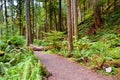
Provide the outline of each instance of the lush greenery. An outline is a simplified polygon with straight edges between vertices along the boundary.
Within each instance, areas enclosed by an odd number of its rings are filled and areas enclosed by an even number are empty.
[[[74,60],[88,67],[96,70],[100,70],[100,72],[107,74],[113,74],[111,75],[118,73],[120,68],[119,63],[114,63],[114,61],[118,60],[119,62],[120,58],[120,24],[118,22],[120,21],[119,18],[120,14],[120,10],[118,10],[106,16],[105,12],[102,17],[104,20],[105,21],[102,26],[103,26],[102,28],[98,29],[96,34],[90,35],[86,34],[86,30],[91,23],[92,19],[90,18],[93,16],[90,16],[87,18],[85,23],[79,25],[79,39],[77,41],[73,41],[74,51],[73,49],[72,55],[69,55],[67,45],[67,37],[65,33],[59,32],[54,31],[50,33],[46,33],[47,39],[46,37],[41,41],[37,41],[39,45],[44,45],[44,43],[47,43],[47,45],[50,45],[54,47],[50,50],[45,53],[54,53],[67,57],[69,57]],[[104,71],[104,67],[110,67],[112,68],[112,72],[108,73]],[[107,65],[103,65],[108,61],[113,61],[113,64],[109,63]],[[87,14],[89,15],[91,13],[87,13],[86,16]],[[111,23],[114,22],[116,23]]]
[[[112,68],[112,71],[111,71],[106,74],[115,74],[120,71],[116,71],[120,68],[120,11],[120,1],[118,0],[0,0],[0,79],[11,80],[11,79],[20,80],[36,80],[41,79],[42,75],[41,74],[41,70],[40,66],[37,62],[32,53],[25,46],[26,42],[28,47],[31,44],[33,44],[41,46],[51,46],[50,50],[46,51],[46,53],[53,53],[66,57],[68,57],[88,67],[101,72],[106,72],[105,68]]]
[[[18,36],[10,37],[11,38],[7,41],[1,41],[2,44],[0,45],[1,49],[1,52],[0,53],[4,55],[0,56],[0,80],[29,80],[27,79],[32,80],[42,80],[42,75],[40,63],[38,63],[38,59],[37,61],[34,56],[32,51],[31,51],[25,47],[23,45],[25,40],[21,37],[17,35]]]

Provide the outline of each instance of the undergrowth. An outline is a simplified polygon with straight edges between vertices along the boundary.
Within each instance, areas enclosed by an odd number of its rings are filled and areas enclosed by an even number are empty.
[[[25,41],[24,38],[17,35],[12,37],[11,37],[8,39],[0,40],[0,51],[1,49],[0,54],[0,80],[42,80],[42,72],[40,62],[39,64],[37,59],[35,59],[35,58],[32,51],[28,50],[24,45]]]
[[[115,64],[110,64],[106,66],[104,66],[104,63],[108,61],[120,60],[120,24],[117,22],[120,22],[119,15],[120,17],[120,10],[116,10],[118,11],[111,13],[107,15],[102,15],[102,19],[104,19],[103,27],[97,30],[97,31],[96,35],[87,35],[86,32],[87,28],[89,28],[91,26],[93,18],[92,16],[87,16],[85,20],[85,21],[79,24],[79,39],[76,41],[74,42],[73,40],[73,44],[74,48],[72,54],[72,58],[77,61],[77,62],[82,63],[90,68],[97,68],[95,69],[100,70],[100,72],[108,75],[108,74],[112,75],[117,73],[116,69],[120,68],[119,63]],[[67,39],[64,33],[54,31],[49,33],[44,33],[46,34],[46,38],[42,40],[43,43],[40,42],[40,45],[44,45],[44,43],[47,43],[47,45],[52,45],[53,47],[53,49],[46,52],[51,53],[56,53],[63,56],[67,57],[68,53],[67,46]],[[104,71],[106,70],[103,70],[108,67],[110,67],[112,68],[112,72],[108,73]],[[116,64],[117,66],[117,67],[115,66]],[[85,14],[87,15],[87,13]],[[116,23],[113,23],[114,22]]]

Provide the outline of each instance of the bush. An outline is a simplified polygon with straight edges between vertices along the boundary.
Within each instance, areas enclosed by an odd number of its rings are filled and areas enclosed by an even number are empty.
[[[52,31],[50,31],[52,32],[44,33],[46,36],[43,41],[43,42],[48,43],[50,43],[48,44],[59,50],[61,49],[62,43],[64,39],[64,32]]]
[[[11,37],[10,37],[9,41],[10,40],[12,44],[22,46],[25,44],[25,39],[21,36],[16,35]]]
[[[40,46],[48,46],[49,44],[49,43],[43,40],[34,40],[34,44]]]
[[[36,59],[35,60],[34,56],[31,51],[30,51],[25,48],[20,48],[22,49],[15,49],[11,51],[10,51],[9,55],[7,52],[3,57],[3,58],[0,57],[1,60],[0,61],[3,61],[1,62],[0,63],[0,79],[3,80],[42,80],[42,76],[40,63],[38,63]]]
[[[0,50],[5,50],[6,46],[6,41],[4,40],[0,40]]]

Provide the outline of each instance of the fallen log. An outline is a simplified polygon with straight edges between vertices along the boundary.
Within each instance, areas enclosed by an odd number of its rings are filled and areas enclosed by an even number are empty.
[[[116,59],[109,61],[105,61],[103,64],[104,68],[105,67],[113,66],[117,68],[120,67],[120,59]]]
[[[38,47],[34,47],[33,50],[36,51],[45,51],[53,48],[51,47],[53,46],[42,46]]]
[[[32,49],[34,51],[44,51],[54,48],[51,46],[39,46],[31,45],[30,44],[29,49]]]

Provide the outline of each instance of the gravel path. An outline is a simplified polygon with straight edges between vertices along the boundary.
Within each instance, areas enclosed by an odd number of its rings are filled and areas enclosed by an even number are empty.
[[[35,51],[34,54],[35,52],[35,57],[38,59],[40,59],[42,64],[44,64],[49,72],[52,73],[52,76],[49,77],[48,80],[115,80],[109,77],[98,74],[92,71],[85,68],[74,62],[68,60],[62,57],[52,54],[44,54],[43,52]]]

